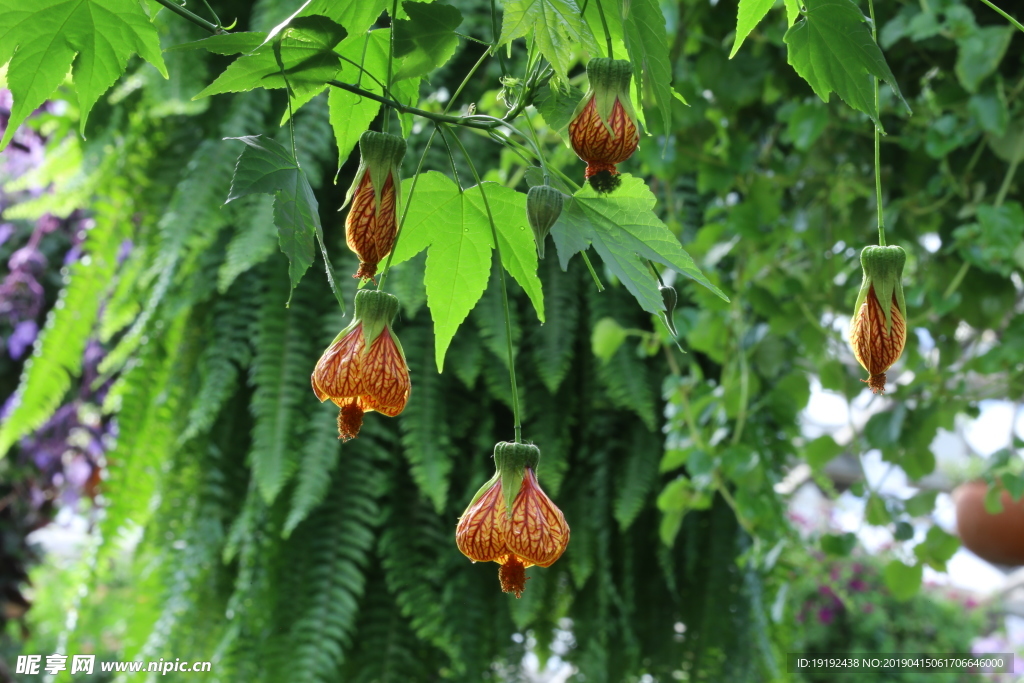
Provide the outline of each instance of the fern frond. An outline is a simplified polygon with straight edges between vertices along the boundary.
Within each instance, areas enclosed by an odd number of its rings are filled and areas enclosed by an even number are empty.
[[[472,327],[462,325],[453,338],[449,353],[445,357],[445,363],[468,389],[473,389],[479,376],[483,366],[485,351],[477,333]]]
[[[508,346],[500,282],[497,270],[498,265],[493,265],[488,285],[479,301],[470,314],[475,323],[484,346],[488,349],[507,367],[508,363]],[[522,332],[516,300],[510,293],[509,302],[513,344],[513,355],[517,356]]]
[[[440,519],[420,500],[400,494],[394,500],[392,510],[380,539],[378,549],[388,589],[394,596],[401,611],[418,637],[438,648],[448,655],[452,665],[458,668],[459,657],[458,644],[443,605],[438,599],[449,579],[450,569],[444,565],[442,549],[450,548],[452,529],[442,525]]]
[[[261,194],[238,199],[227,207],[239,206],[233,210],[236,230],[227,247],[225,258],[218,271],[218,291],[224,293],[230,288],[235,279],[255,266],[267,260],[276,250],[278,243],[278,233],[273,221],[273,196]]]
[[[422,327],[410,327],[402,330],[401,334],[411,375],[416,379],[407,406],[399,418],[405,457],[409,461],[413,480],[433,504],[436,511],[440,512],[444,507],[449,487],[448,477],[452,467],[452,443],[446,428],[446,394],[443,377],[435,372],[433,361],[433,346],[430,332]]]
[[[315,347],[316,340],[309,335],[309,330],[317,328],[310,301],[310,287],[299,287],[289,308],[283,307],[288,295],[289,281],[280,268],[268,270],[269,285],[262,298],[256,332],[256,354],[250,369],[250,378],[254,388],[251,410],[255,419],[251,457],[253,470],[260,492],[268,503],[272,502],[293,474],[297,465],[302,435],[308,422],[306,406],[313,399],[309,378],[321,350]],[[276,260],[275,265],[283,265],[283,257]]]
[[[383,491],[384,477],[370,456],[350,458],[331,480],[332,495],[302,524],[285,544],[281,556],[286,562],[285,570],[295,577],[296,594],[282,596],[282,608],[290,615],[298,615],[284,638],[269,656],[267,681],[286,680],[300,682],[333,682],[352,642],[358,607],[366,583],[365,572],[381,515],[376,501]],[[372,450],[365,443],[359,449]]]
[[[209,335],[199,362],[200,387],[192,402],[187,425],[179,441],[183,443],[210,429],[225,401],[235,393],[242,372],[249,366],[251,355],[250,336],[259,310],[247,300],[258,282],[254,276],[239,281],[229,293],[217,301],[212,310]]]
[[[85,346],[92,332],[100,306],[117,267],[117,254],[123,240],[127,238],[134,206],[127,188],[111,189],[110,200],[96,202],[95,226],[87,234],[83,247],[88,259],[83,258],[70,267],[70,282],[59,296],[57,303],[49,313],[42,333],[36,341],[32,356],[25,364],[12,411],[0,426],[0,458],[20,438],[41,426],[59,406],[71,384],[71,378],[79,373]]]
[[[532,326],[530,353],[538,374],[550,393],[556,392],[569,371],[576,342],[580,305],[580,278],[576,267],[570,267],[567,273],[561,271],[555,257],[542,260],[539,272],[542,280],[547,314],[545,324]]]
[[[312,415],[304,437],[297,483],[292,498],[291,507],[283,532],[286,538],[309,515],[312,510],[322,503],[328,492],[332,476],[339,462],[339,443],[336,417],[337,409],[333,402],[311,408]]]
[[[658,469],[663,451],[663,444],[659,434],[643,429],[635,428],[630,431],[630,439],[622,443],[620,450],[622,457],[621,474],[617,477],[616,494],[613,505],[614,515],[622,531],[626,531],[633,523],[644,507],[658,477]]]

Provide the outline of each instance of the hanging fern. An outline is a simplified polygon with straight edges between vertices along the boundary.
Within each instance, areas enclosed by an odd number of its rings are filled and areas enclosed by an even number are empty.
[[[533,326],[530,338],[530,356],[541,379],[550,393],[555,394],[569,371],[576,344],[576,335],[579,312],[580,286],[593,286],[581,281],[577,263],[572,263],[568,271],[564,273],[559,269],[557,258],[550,257],[541,261],[539,273],[543,283],[546,311],[546,321],[543,325]]]
[[[306,429],[308,412],[302,407],[310,398],[310,374],[320,351],[316,346],[316,339],[310,337],[309,330],[316,327],[310,297],[312,288],[300,286],[289,308],[283,308],[288,296],[288,280],[277,267],[266,271],[268,284],[261,300],[256,336],[256,353],[250,371],[251,382],[255,386],[251,407],[254,418],[252,461],[254,475],[261,493],[268,503],[273,501],[294,473],[301,448],[301,438]],[[278,258],[272,265],[283,267],[283,258]]]
[[[448,476],[452,468],[452,446],[450,438],[443,426],[446,422],[445,380],[433,370],[433,351],[432,336],[424,327],[403,328],[400,332],[411,374],[418,380],[405,409],[399,417],[405,456],[410,463],[412,479],[433,504],[436,511],[440,512],[444,507],[448,491]]]
[[[622,531],[626,531],[634,522],[649,498],[658,476],[658,470],[663,451],[663,444],[660,436],[638,426],[629,431],[628,437],[618,444],[622,459],[614,503],[614,515]]]

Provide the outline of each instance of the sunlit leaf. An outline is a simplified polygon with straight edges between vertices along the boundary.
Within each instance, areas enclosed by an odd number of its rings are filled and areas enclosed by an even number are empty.
[[[530,34],[543,56],[549,60],[556,73],[563,78],[567,78],[572,55],[581,47],[589,52],[591,56],[602,56],[592,34],[584,24],[580,13],[580,9],[575,0],[511,0],[505,3],[499,47],[517,38]]]
[[[330,19],[320,16],[297,17],[276,36],[235,60],[221,75],[192,99],[197,99],[220,93],[248,91],[258,87],[277,89],[286,88],[286,80],[296,98],[301,99],[311,91],[318,92],[323,89],[325,81],[334,78],[343,63],[333,48],[347,36],[345,29]],[[214,51],[238,48],[244,49],[246,41],[224,41],[216,36],[199,42],[198,46],[211,45]],[[275,53],[275,45],[279,46],[281,65]]]
[[[745,39],[764,17],[774,4],[774,0],[740,0],[738,6],[736,30],[733,46],[729,56],[730,60],[738,52]]]
[[[136,53],[157,68],[164,77],[168,76],[161,52],[157,32],[139,3],[134,0],[0,0],[0,67],[9,62],[6,77],[14,102],[0,146],[0,150],[5,148],[19,125],[56,90],[68,74],[72,72],[81,113],[80,130],[84,132],[89,113],[101,95],[124,73],[129,57]]]
[[[427,248],[425,285],[435,333],[435,357],[439,373],[443,369],[444,357],[456,331],[482,296],[491,273],[493,241],[491,227],[479,188],[475,187],[463,191],[448,177],[436,172],[420,174],[392,263],[401,263]],[[543,297],[537,271],[536,249],[526,216],[526,195],[488,181],[484,187],[496,223],[504,267],[524,289],[534,305],[539,319],[544,320]],[[403,183],[407,203],[413,183],[410,179]]]

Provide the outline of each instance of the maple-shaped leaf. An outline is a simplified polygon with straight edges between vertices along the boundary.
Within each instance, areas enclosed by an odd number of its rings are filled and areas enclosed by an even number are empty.
[[[870,76],[887,81],[909,112],[909,107],[881,51],[867,26],[867,19],[853,0],[806,0],[802,21],[798,21],[785,33],[784,40],[788,47],[788,60],[800,76],[808,82],[816,94],[825,102],[829,101],[830,94],[833,90],[850,106],[870,116],[876,125],[880,126],[873,99],[873,88]]]
[[[81,113],[80,130],[84,132],[89,112],[99,98],[124,73],[129,57],[137,53],[158,69],[165,78],[168,74],[161,54],[158,34],[137,0],[0,0],[0,66],[8,63],[7,83],[13,94],[14,103],[8,125],[0,144],[0,150],[5,148],[20,123],[53,93],[71,70]]]
[[[401,59],[394,77],[394,81],[425,75],[444,64],[453,56],[458,44],[458,37],[454,31],[463,21],[462,14],[454,6],[439,4],[426,4],[408,1],[403,3],[403,7],[409,18],[395,20],[395,59]]]
[[[708,280],[685,251],[677,238],[653,212],[656,199],[643,180],[623,173],[621,186],[611,194],[599,194],[587,184],[566,202],[559,218],[551,230],[563,270],[567,268],[569,260],[574,254],[593,246],[609,268],[635,297],[643,309],[657,316],[665,311],[665,305],[656,280],[643,259],[663,264],[703,285],[728,302],[728,297]]]
[[[445,354],[457,330],[484,293],[492,270],[492,231],[479,186],[463,190],[444,174],[431,171],[420,175],[411,204],[409,198],[413,178],[403,182],[406,196],[404,202],[409,208],[394,254],[393,263],[401,263],[427,248],[428,252],[424,282],[435,331],[435,358],[439,373],[443,367]],[[533,303],[540,321],[544,321],[543,294],[537,272],[538,261],[532,231],[529,227],[526,212],[526,194],[486,181],[483,186],[496,224],[503,265],[523,288]]]
[[[325,263],[328,281],[343,310],[345,306],[334,280],[324,244],[318,204],[305,173],[298,165],[291,152],[273,139],[257,135],[231,138],[243,142],[246,146],[237,162],[227,202],[252,194],[268,194],[274,196],[274,222],[278,229],[280,247],[289,259],[289,274],[293,290],[315,258],[315,242],[319,242]]]
[[[345,29],[325,16],[304,16],[290,19],[286,26],[280,26],[269,34],[251,33],[238,36],[215,36],[186,45],[203,48],[222,54],[245,52],[209,85],[192,99],[198,99],[219,93],[248,91],[257,87],[280,89],[290,85],[293,96],[301,101],[310,90],[319,91],[323,89],[325,81],[332,79],[341,68],[342,60],[333,48],[347,36]]]
[[[512,40],[530,34],[542,54],[551,64],[557,74],[567,80],[571,57],[581,47],[594,56],[599,56],[601,52],[591,32],[584,24],[578,4],[573,0],[510,0],[505,3],[500,37],[498,47]]]

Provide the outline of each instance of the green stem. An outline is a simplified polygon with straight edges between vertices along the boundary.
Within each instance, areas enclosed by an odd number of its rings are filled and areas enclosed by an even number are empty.
[[[599,16],[605,35],[607,46],[607,55],[609,59],[614,59],[612,38],[609,29],[601,1],[602,0],[595,0],[598,10]]]
[[[224,34],[228,32],[218,26],[198,16],[172,0],[157,0],[161,5],[173,12],[206,30],[214,34]]]
[[[956,290],[962,282],[970,267],[970,263],[964,262],[943,294],[943,299],[948,299]]]
[[[390,15],[390,25],[391,25],[386,79],[384,93],[389,98],[393,98],[391,90],[393,71],[393,63],[395,48],[395,38],[398,0],[393,0]],[[387,133],[389,129],[390,115],[386,112],[382,124],[382,132]]]
[[[490,225],[495,249],[498,259],[498,270],[501,286],[506,332],[506,337],[514,422],[515,442],[520,444],[522,430],[520,417],[518,392],[515,371],[513,341],[504,265],[496,225],[483,184],[470,155],[456,134],[452,134],[452,138],[462,153],[468,165],[481,194]]]
[[[1018,29],[1024,33],[1024,25],[1023,25],[1004,11],[988,0],[980,0],[985,4],[1002,16]]]
[[[223,25],[217,14],[213,9],[207,0],[202,0],[203,4],[213,17],[216,25],[219,28],[223,27]]]
[[[1009,166],[996,197],[994,206],[997,208],[1003,204],[1020,161],[1020,157],[1015,157]]]
[[[874,158],[877,214],[878,244],[886,247],[883,208],[880,160],[880,108],[879,79],[873,75],[873,84],[875,111],[877,120],[874,126]],[[877,27],[873,4],[873,0],[868,0],[869,12],[872,28],[872,39],[877,43]]]

